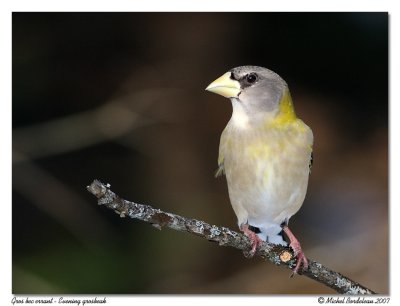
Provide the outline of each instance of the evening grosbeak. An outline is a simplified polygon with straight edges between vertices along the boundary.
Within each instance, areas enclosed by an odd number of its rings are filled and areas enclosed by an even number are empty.
[[[251,241],[252,245],[250,255],[254,255],[260,241],[267,241],[274,244],[287,245],[282,236],[282,230],[289,240],[289,246],[293,249],[297,262],[293,272],[298,273],[300,266],[308,269],[308,263],[299,242],[290,230],[288,226],[289,219],[300,209],[305,198],[312,159],[313,134],[310,128],[301,120],[297,118],[287,84],[279,75],[266,68],[254,66],[242,66],[233,69],[223,75],[208,86],[206,90],[223,96],[230,99],[233,107],[232,116],[221,136],[220,142],[217,175],[222,174],[226,175],[230,200],[240,228]]]

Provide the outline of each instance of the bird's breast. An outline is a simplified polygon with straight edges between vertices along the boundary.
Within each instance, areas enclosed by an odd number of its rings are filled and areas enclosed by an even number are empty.
[[[271,129],[261,132],[246,133],[233,130],[229,136],[229,129],[227,137],[229,143],[225,146],[224,157],[224,165],[231,202],[235,212],[242,210],[251,217],[276,219],[289,217],[299,209],[304,199],[308,181],[311,146],[305,132],[298,129]]]

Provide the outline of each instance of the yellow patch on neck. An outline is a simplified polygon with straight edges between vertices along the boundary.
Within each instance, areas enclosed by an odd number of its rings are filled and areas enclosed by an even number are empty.
[[[275,121],[283,124],[286,123],[290,123],[296,120],[297,118],[295,113],[293,104],[289,90],[285,90],[285,91],[281,99],[279,106],[279,112],[277,116],[275,117]]]
[[[288,124],[294,123],[297,119],[294,108],[292,100],[288,88],[283,94],[283,95],[279,103],[279,106],[277,114],[268,120],[268,125],[272,125],[276,127],[282,126],[286,126]]]

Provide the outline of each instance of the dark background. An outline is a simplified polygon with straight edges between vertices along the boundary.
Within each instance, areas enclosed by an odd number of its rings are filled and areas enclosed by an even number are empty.
[[[114,191],[128,199],[215,224],[237,228],[236,219],[229,202],[225,179],[214,179],[220,135],[231,114],[230,101],[203,90],[209,83],[233,67],[250,64],[268,67],[282,76],[289,83],[297,114],[314,130],[314,162],[307,196],[303,207],[291,220],[291,225],[308,256],[380,293],[388,292],[388,13],[13,13],[12,30],[13,76],[13,102],[12,117],[13,139],[13,208],[12,221],[13,293],[63,294],[68,293],[281,293],[311,294],[334,293],[329,289],[304,277],[288,278],[291,272],[258,259],[246,260],[238,250],[220,247],[194,236],[169,230],[158,231],[143,222],[123,219],[103,207],[98,207],[94,198],[84,188],[95,178],[110,183]]]

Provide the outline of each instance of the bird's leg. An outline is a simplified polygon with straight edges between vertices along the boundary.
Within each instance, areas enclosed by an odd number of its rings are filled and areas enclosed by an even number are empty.
[[[307,270],[308,268],[308,262],[299,242],[287,225],[283,225],[283,230],[287,236],[289,238],[290,242],[289,246],[293,249],[294,255],[297,259],[297,262],[295,267],[293,271],[293,274],[297,274],[301,265],[303,265],[303,270]]]
[[[262,241],[263,240],[259,238],[257,234],[250,229],[248,224],[243,224],[240,226],[240,230],[250,239],[252,246],[251,250],[249,252],[248,257],[253,257],[256,251],[257,247]]]

